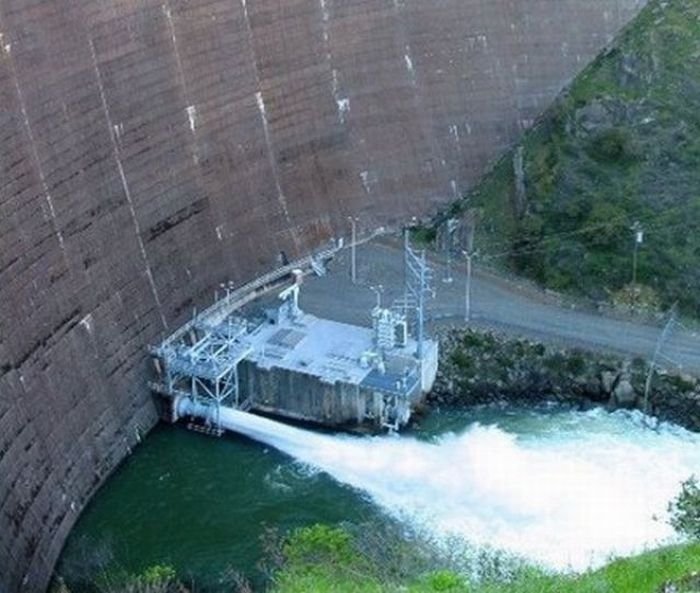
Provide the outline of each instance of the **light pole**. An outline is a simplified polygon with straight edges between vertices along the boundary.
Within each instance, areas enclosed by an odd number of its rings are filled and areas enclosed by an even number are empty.
[[[452,255],[453,237],[455,232],[459,227],[460,223],[459,219],[451,218],[444,223],[444,243],[446,255],[446,270],[443,282],[448,284],[453,282],[452,271]]]
[[[226,299],[227,306],[230,302],[230,295],[234,288],[234,282],[232,281],[228,281],[220,284],[220,287],[225,290],[226,295],[225,299]]]
[[[462,252],[466,259],[467,263],[467,274],[465,288],[465,322],[468,323],[470,322],[471,310],[471,285],[472,263],[472,259],[473,253],[466,251]]]
[[[348,217],[351,223],[352,227],[351,252],[351,275],[352,283],[356,285],[356,225],[357,219],[353,217]]]
[[[379,285],[375,286],[371,286],[369,289],[375,293],[377,301],[376,302],[376,307],[377,309],[381,308],[381,296],[383,291],[383,287],[382,285]]]
[[[453,279],[451,271],[452,266],[450,249],[448,248],[446,251],[446,268],[445,275],[443,278],[443,283],[448,284],[452,283]]]
[[[633,289],[636,285],[637,281],[637,269],[638,251],[639,247],[643,242],[644,237],[644,233],[640,223],[637,221],[630,227],[634,234],[633,266],[632,277],[632,281]]]
[[[469,323],[471,319],[471,286],[472,264],[472,257],[478,254],[478,250],[474,252],[474,238],[476,222],[476,211],[470,210],[468,214],[468,218],[466,242],[467,249],[462,251],[467,261],[467,275],[465,289],[465,323]]]

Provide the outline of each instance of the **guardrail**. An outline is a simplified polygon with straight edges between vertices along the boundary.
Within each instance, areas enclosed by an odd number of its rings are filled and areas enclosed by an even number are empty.
[[[217,301],[176,330],[161,343],[161,347],[166,347],[179,340],[204,319],[227,315],[254,299],[262,293],[271,288],[275,283],[291,274],[295,269],[308,270],[312,268],[312,260],[319,260],[326,261],[334,256],[341,248],[335,246],[305,257],[269,272],[233,290],[225,297]]]
[[[192,319],[181,326],[161,342],[160,346],[151,349],[152,354],[161,348],[166,347],[181,339],[202,320],[220,315],[225,316],[246,304],[272,288],[276,282],[289,275],[296,269],[301,269],[305,274],[313,269],[312,260],[328,261],[339,251],[345,248],[350,248],[350,245],[340,246],[334,245],[269,272],[232,290],[227,296],[217,301],[196,315]],[[358,246],[390,231],[386,228],[381,227],[368,235],[356,241],[354,245]]]

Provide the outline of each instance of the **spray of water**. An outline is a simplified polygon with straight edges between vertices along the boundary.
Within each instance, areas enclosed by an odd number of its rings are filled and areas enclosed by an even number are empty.
[[[459,434],[447,434],[432,443],[404,437],[366,438],[322,435],[232,410],[224,410],[220,419],[225,427],[276,448],[327,473],[340,481],[362,490],[390,513],[441,538],[460,536],[472,544],[502,550],[556,570],[581,570],[601,564],[613,556],[628,555],[672,540],[674,536],[667,522],[667,503],[678,493],[679,483],[693,473],[700,473],[700,437],[671,425],[663,425],[655,432],[646,428],[640,415],[627,413],[573,412],[533,438],[523,438],[493,426],[474,424]]]

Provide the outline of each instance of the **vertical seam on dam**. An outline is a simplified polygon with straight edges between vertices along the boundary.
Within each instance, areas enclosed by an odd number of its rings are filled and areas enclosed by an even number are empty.
[[[247,4],[247,0],[241,0],[248,44],[251,54],[257,90],[255,94],[256,101],[262,124],[268,159],[277,192],[279,203],[285,218],[289,226],[289,229],[297,251],[300,249],[300,243],[293,223],[292,222],[288,208],[287,200],[282,188],[280,179],[278,163],[273,150],[269,128],[265,104],[262,92],[262,88],[257,55],[254,44],[254,38],[249,16]]]
[[[190,129],[194,137],[194,155],[195,165],[199,162],[196,127],[196,106],[190,103],[191,95],[186,80],[176,33],[175,26],[172,16],[172,11],[167,0],[163,5],[163,11],[166,17],[171,38],[175,57],[178,76],[179,80],[185,100],[187,117]]]
[[[131,218],[134,228],[141,256],[145,267],[145,271],[151,290],[163,327],[167,330],[168,324],[164,314],[162,305],[154,279],[141,233],[140,225],[137,218],[127,178],[122,164],[118,145],[115,138],[113,124],[105,94],[102,78],[92,37],[89,37],[89,43],[94,70],[99,90],[102,105],[112,146],[112,150],[118,170],[122,186],[127,202]]]
[[[65,252],[65,247],[64,238],[58,224],[56,213],[53,201],[40,158],[36,143],[36,139],[29,118],[26,106],[26,102],[23,94],[11,51],[11,44],[7,43],[4,48],[7,53],[17,96],[23,120],[23,124],[26,130],[31,148],[32,156],[34,160],[43,191],[45,200],[49,211],[49,215],[54,234],[57,238],[66,267],[70,267]]]

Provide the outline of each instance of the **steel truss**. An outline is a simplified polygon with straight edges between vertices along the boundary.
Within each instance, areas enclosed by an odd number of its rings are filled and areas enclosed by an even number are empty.
[[[238,365],[253,350],[245,338],[247,331],[245,321],[229,318],[221,324],[214,326],[199,323],[193,327],[184,339],[173,343],[167,343],[151,349],[151,353],[157,358],[160,364],[161,383],[153,387],[157,391],[173,397],[186,396],[201,404],[213,406],[213,421],[218,425],[221,405],[225,403],[236,408],[241,406],[240,398]]]

